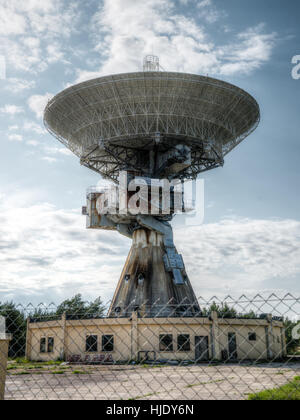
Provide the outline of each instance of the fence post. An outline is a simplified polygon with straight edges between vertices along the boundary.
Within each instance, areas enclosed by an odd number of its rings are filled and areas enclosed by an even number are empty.
[[[27,319],[27,323],[26,340],[26,345],[25,356],[27,360],[30,360],[31,358],[31,354],[32,338],[32,334],[30,326],[30,317],[28,317]]]
[[[272,320],[273,320],[272,314],[268,314],[267,317],[268,325],[267,329],[268,339],[268,359],[270,359],[270,360],[274,358],[275,352],[273,351],[274,347],[274,343],[273,328],[273,324]]]
[[[62,329],[63,345],[62,358],[66,361],[68,360],[67,343],[67,314],[65,311],[62,316]]]
[[[9,341],[10,341],[12,337],[5,332],[5,318],[1,317],[0,318],[0,401],[4,400],[5,390],[6,373],[7,369],[7,361],[8,357]]]
[[[135,312],[132,314],[131,333],[131,356],[133,360],[137,361],[138,359],[138,350],[139,352],[138,343],[138,316],[137,312]]]
[[[285,328],[281,328],[281,334],[282,350],[282,358],[288,357],[287,356],[287,346],[285,332]]]
[[[218,320],[218,314],[216,311],[212,311],[211,315],[212,325],[212,338],[211,336],[212,342],[212,358],[216,360],[221,360],[220,341],[219,325]]]

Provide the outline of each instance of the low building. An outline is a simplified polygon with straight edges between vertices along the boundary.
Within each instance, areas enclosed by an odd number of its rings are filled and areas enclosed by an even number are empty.
[[[33,361],[48,361],[61,359],[72,362],[99,363],[124,363],[132,361],[191,361],[196,362],[212,360],[262,360],[279,359],[286,356],[286,343],[283,322],[275,319],[270,315],[257,319],[228,319],[218,318],[217,313],[213,312],[210,317],[203,317],[187,318],[183,317],[165,318],[141,318],[135,313],[129,318],[75,319],[64,314],[61,319],[44,321],[28,319],[27,326],[26,357]]]

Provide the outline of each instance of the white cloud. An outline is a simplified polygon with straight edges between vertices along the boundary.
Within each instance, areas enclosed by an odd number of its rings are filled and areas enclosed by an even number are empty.
[[[7,114],[13,116],[17,114],[23,113],[24,111],[24,109],[22,107],[14,105],[5,105],[5,106],[0,108],[0,114]]]
[[[237,42],[221,45],[215,45],[209,35],[206,27],[202,25],[194,18],[178,13],[173,0],[146,0],[141,3],[134,0],[104,0],[92,21],[92,30],[95,47],[95,51],[99,51],[103,58],[102,65],[98,70],[90,72],[84,69],[78,71],[77,82],[104,75],[114,73],[136,71],[142,68],[141,61],[143,56],[152,52],[160,56],[163,67],[167,70],[217,75],[238,74],[246,74],[260,67],[269,60],[276,40],[276,33],[264,33],[262,25],[246,30],[236,35]],[[212,1],[204,0],[195,7],[195,16],[200,15],[200,21],[213,23],[225,16],[223,11],[216,8]]]
[[[14,126],[9,126],[8,129],[10,131],[15,131],[19,129],[19,126],[17,125],[12,125]]]
[[[239,42],[234,43],[218,50],[219,54],[223,58],[223,62],[220,68],[221,73],[225,75],[231,75],[239,72],[247,74],[261,67],[261,65],[270,60],[276,38],[276,33],[268,34],[263,33],[264,25],[261,24],[254,28],[250,28],[238,35]]]
[[[28,101],[29,108],[35,113],[37,118],[39,119],[43,117],[44,110],[48,102],[53,96],[53,94],[47,93],[44,95],[34,95],[29,98]]]
[[[56,163],[57,161],[57,159],[52,157],[46,156],[41,158],[43,159],[41,160],[43,160],[49,163],[50,164]]]
[[[69,37],[77,33],[83,35],[87,32],[91,35],[93,43],[91,50],[99,54],[98,66],[91,71],[84,68],[77,70],[77,82],[107,74],[141,69],[143,56],[152,52],[160,55],[163,67],[168,70],[217,75],[224,75],[241,73],[246,74],[262,66],[270,57],[276,38],[275,34],[266,33],[259,27],[247,29],[235,35],[237,41],[222,45],[215,45],[209,34],[213,24],[226,17],[224,10],[216,6],[212,0],[203,0],[199,2],[188,0],[180,0],[181,5],[185,6],[188,13],[183,12],[175,0],[145,0],[141,2],[134,0],[107,0],[99,1],[99,6],[89,25],[82,20],[81,3],[77,0],[70,2],[62,0],[48,0],[46,6],[35,0],[20,4],[19,0],[2,0],[1,5],[2,33],[0,29],[0,54],[6,57],[8,69],[12,68],[17,71],[28,72],[34,75],[44,71],[51,65],[58,63],[71,64],[70,56],[79,56]],[[15,81],[6,87],[15,93],[33,87],[34,81],[26,82],[15,77]],[[90,61],[86,54],[85,63]]]
[[[48,37],[52,35],[66,36],[70,36],[73,29],[71,24],[75,22],[79,12],[77,6],[76,2],[65,2],[62,0],[48,0],[46,3],[39,0],[27,0],[25,3],[18,0],[1,0],[1,9],[0,32],[2,35],[11,34],[17,35],[29,33],[37,34],[42,34],[46,33]]]
[[[61,210],[47,203],[31,204],[35,200],[32,194],[23,193],[11,193],[6,196],[0,196],[0,211],[1,215],[0,234],[0,262],[1,266],[0,279],[1,299],[10,298],[37,302],[56,300],[56,302],[80,292],[90,300],[101,295],[106,301],[111,298],[120,276],[122,268],[131,245],[131,241],[115,232],[85,230],[85,218],[81,216],[79,210]],[[293,220],[252,220],[236,219],[175,231],[175,242],[179,251],[183,253],[187,271],[197,294],[210,298],[215,294],[221,298],[228,293],[241,294],[253,294],[267,292],[285,293],[287,288],[292,292],[299,293],[299,285],[297,281],[286,286],[287,281],[300,275],[300,222]]]
[[[45,147],[45,152],[48,154],[52,154],[56,155],[58,154],[66,156],[74,156],[74,154],[68,149],[64,147]]]
[[[13,135],[9,135],[8,137],[10,141],[14,141],[21,142],[23,141],[23,139],[22,135],[16,134],[11,134]]]
[[[42,150],[46,155],[41,158],[43,160],[51,164],[55,163],[59,161],[58,157],[69,156],[74,156],[72,152],[68,149],[64,147],[58,147],[52,146],[54,147],[45,146]],[[39,141],[37,144],[31,144],[34,146],[40,145]]]
[[[64,54],[62,51],[63,46],[69,47],[62,40],[68,39],[75,29],[80,18],[79,1],[49,0],[45,1],[29,0],[25,2],[21,2],[18,0],[2,0],[0,7],[0,54],[5,55],[8,66],[20,71],[26,71],[35,74],[46,70],[49,64],[57,61],[63,59]]]
[[[5,89],[13,93],[19,93],[25,90],[27,90],[31,89],[35,87],[36,83],[35,81],[30,81],[18,78],[8,78],[7,80],[6,78],[7,85],[6,83]]]
[[[51,44],[47,46],[46,51],[47,49],[47,62],[50,64],[54,63],[59,62],[66,64],[71,64],[64,58],[65,56],[65,54],[63,50],[62,49],[62,45],[58,42],[54,42],[56,43],[51,43]]]
[[[44,58],[44,54],[41,47],[32,48],[25,44],[23,38],[18,39],[12,38],[0,38],[1,43],[0,46],[0,53],[6,57],[7,67],[7,74],[14,68],[14,71],[29,72],[34,75],[38,73],[46,70],[47,64]]]
[[[285,281],[300,275],[300,222],[293,220],[267,220],[233,219],[223,221],[219,223],[200,226],[176,231],[177,245],[184,255],[187,268],[198,295],[207,295],[233,293],[255,293],[265,290],[275,290],[280,283],[281,291],[285,291]],[[299,291],[299,283],[295,281],[293,287]]]
[[[212,5],[212,0],[202,0],[198,2],[197,5],[198,8],[205,8]]]
[[[51,164],[55,163],[59,161],[58,157],[67,156],[74,156],[72,152],[68,149],[64,147],[56,147],[54,146],[52,147],[47,146],[43,148],[44,153],[45,151],[46,156],[43,156],[42,159],[50,164]]]
[[[34,147],[36,147],[40,145],[40,142],[39,142],[35,140],[30,140],[25,143],[28,145]]]
[[[227,15],[226,14],[223,10],[218,10],[216,6],[213,4],[212,0],[203,0],[197,3],[197,8],[199,9],[199,13],[198,13],[200,18],[205,20],[208,23],[212,24],[216,22]]]
[[[85,226],[85,218],[77,211],[60,210],[47,203],[36,205],[25,204],[21,197],[11,195],[1,199],[0,206],[2,222],[0,226],[0,262],[1,266],[0,279],[0,286],[1,300],[12,299],[23,302],[27,300],[36,303],[54,300],[58,301],[80,292],[91,299],[100,295],[107,301],[111,296],[112,288],[116,285],[129,248],[130,241],[113,232],[106,232],[86,231]]]
[[[5,2],[2,1],[0,5],[0,35],[15,35],[22,34],[26,31],[27,25],[26,19],[23,15],[16,13],[14,9]]]
[[[31,48],[31,49],[35,49],[40,47],[41,42],[39,38],[35,37],[25,37],[21,39],[24,46]]]
[[[33,132],[33,133],[41,135],[46,133],[44,126],[43,128],[43,125],[38,124],[32,121],[25,121],[24,126],[24,130],[29,132]]]
[[[112,2],[105,0],[103,5],[93,19],[93,24],[95,44],[95,49],[100,52],[106,59],[100,71],[101,74],[108,74],[123,71],[136,71],[141,69],[142,57],[153,50],[163,58],[162,63],[167,69],[184,70],[195,58],[194,50],[197,50],[205,67],[207,58],[211,64],[212,58],[205,56],[208,46],[205,41],[205,35],[202,28],[197,25],[194,20],[181,15],[177,15],[174,7],[174,3],[168,0],[146,0],[139,4],[134,0],[116,0]],[[79,79],[88,78],[89,74],[79,74]],[[193,55],[185,62],[189,52]],[[96,74],[91,73],[92,77]]]

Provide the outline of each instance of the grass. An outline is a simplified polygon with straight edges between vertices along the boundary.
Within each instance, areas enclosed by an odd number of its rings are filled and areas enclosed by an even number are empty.
[[[13,359],[9,358],[8,361],[9,364],[18,365],[25,365],[32,364],[32,362],[31,362],[25,358],[17,358]]]
[[[74,370],[72,373],[72,374],[76,375],[80,375],[91,374],[88,372],[86,372],[78,370]]]
[[[140,365],[137,365],[140,367],[145,369],[160,368],[170,367],[170,365],[164,364],[155,364],[153,365],[144,364]]]
[[[63,362],[59,362],[49,361],[50,362],[36,361],[34,362],[29,360],[23,359],[16,359],[14,360],[9,360],[8,363],[10,365],[17,366],[15,367],[26,366],[24,367],[33,366],[57,366],[61,364]]]
[[[186,388],[191,388],[203,385],[214,384],[215,384],[223,382],[227,380],[234,379],[234,377],[231,377],[231,378],[215,380],[210,381],[206,382],[202,382],[194,384],[187,385]]]
[[[21,371],[23,372],[18,372],[11,375],[15,376],[19,376],[30,375],[30,373],[25,371]]]
[[[7,367],[7,371],[12,370],[20,369],[19,368],[19,367],[15,365],[11,365]]]
[[[76,375],[89,375],[94,372],[90,370],[85,371],[83,370],[74,370],[69,366],[61,366],[62,362],[52,362],[54,361],[46,362],[33,362],[25,361],[25,359],[19,359],[17,360],[10,360],[7,369],[9,375],[17,376],[18,375],[33,375],[44,374],[61,375],[69,373]]]
[[[249,395],[249,400],[282,400],[280,401],[287,400],[300,401],[300,376],[296,376],[290,383],[270,390],[266,390],[258,393]]]
[[[8,363],[7,370],[7,371],[18,370],[23,370],[28,371],[36,370],[49,369],[52,367],[56,367],[60,366],[62,362],[61,361],[37,362],[33,362],[28,360],[24,358],[18,358],[16,359],[10,359]]]
[[[29,360],[25,358],[18,358],[14,359],[9,359],[9,361],[8,362],[13,364],[16,365],[33,365],[32,361]],[[34,365],[38,364],[39,365],[51,366],[55,365],[59,365],[63,362],[61,361],[48,361],[46,362],[42,361],[38,361],[34,363]]]

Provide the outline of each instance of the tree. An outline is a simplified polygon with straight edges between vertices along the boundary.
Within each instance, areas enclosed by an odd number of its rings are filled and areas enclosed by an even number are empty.
[[[83,301],[81,294],[78,294],[69,300],[66,300],[61,304],[57,307],[56,315],[61,316],[65,312],[69,317],[73,317],[77,319],[91,318],[95,318],[104,317],[106,309],[102,302],[101,298],[97,298],[94,302],[90,303]]]
[[[36,322],[46,322],[61,318],[56,314],[54,308],[39,307],[40,308],[35,308],[34,311],[29,313],[29,318],[30,316],[31,321]]]
[[[295,352],[300,345],[300,340],[297,340],[293,339],[292,334],[293,329],[300,323],[298,322],[294,322],[286,318],[284,321],[284,325],[286,337],[287,352],[288,354],[292,354],[295,353]]]
[[[65,311],[70,317],[77,319],[92,318],[97,318],[105,316],[106,309],[100,298],[97,298],[93,303],[87,303],[83,301],[82,296],[79,294],[73,298],[65,301],[58,306],[56,311],[52,308],[46,308],[40,307],[28,314],[29,317],[37,322],[45,322],[60,318]],[[20,308],[13,302],[0,303],[0,316],[3,316],[6,320],[6,333],[12,334],[12,339],[9,346],[9,357],[12,358],[24,357],[26,348],[27,316],[23,308]]]
[[[230,307],[227,303],[221,303],[220,305],[215,302],[214,302],[207,308],[203,308],[202,311],[203,316],[210,316],[211,312],[217,312],[219,318],[228,319],[232,319],[236,318],[243,319],[256,319],[260,317],[252,310],[247,313],[242,314],[237,312],[237,311],[234,307]]]
[[[258,316],[252,309],[249,313],[241,315],[241,318],[246,319],[254,319],[258,318]]]
[[[235,318],[237,317],[237,313],[235,309],[230,307],[227,303],[219,305],[215,302],[213,302],[211,306],[208,308],[204,308],[202,312],[204,316],[208,316],[213,312],[217,312],[219,318],[227,319],[230,318]]]
[[[22,357],[25,355],[26,339],[26,334],[27,326],[25,317],[24,312],[17,307],[13,302],[7,302],[0,305],[0,316],[3,316],[6,320],[6,333],[12,334],[12,341],[10,341],[9,350],[9,357],[14,358],[18,357]]]

